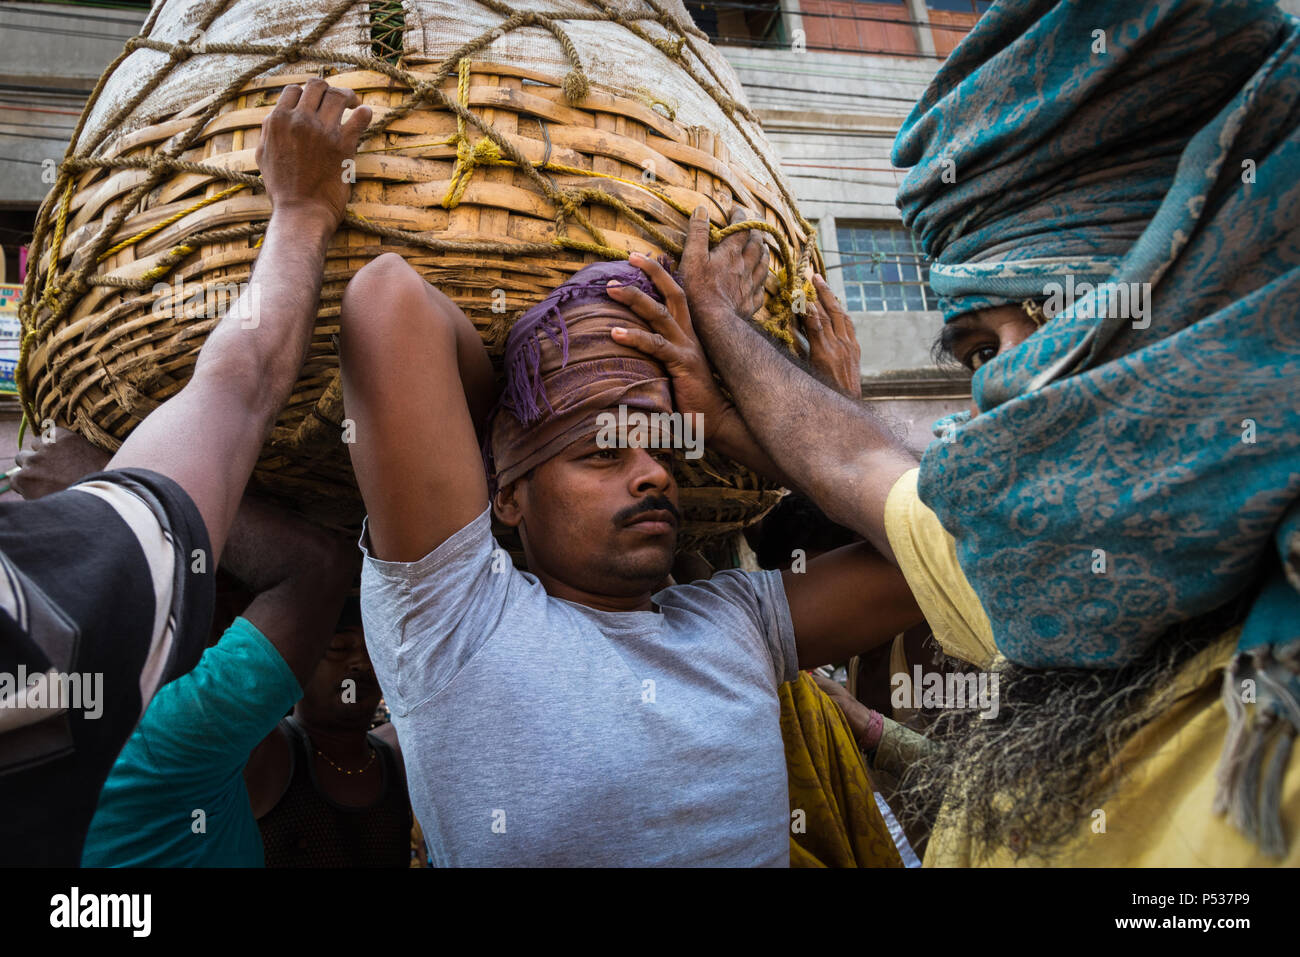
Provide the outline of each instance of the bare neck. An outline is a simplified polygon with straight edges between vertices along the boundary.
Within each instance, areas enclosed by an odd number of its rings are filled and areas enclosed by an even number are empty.
[[[612,596],[587,591],[564,582],[541,570],[533,571],[550,596],[604,612],[626,612],[651,611],[655,608],[652,598],[653,592],[647,591],[631,596]]]

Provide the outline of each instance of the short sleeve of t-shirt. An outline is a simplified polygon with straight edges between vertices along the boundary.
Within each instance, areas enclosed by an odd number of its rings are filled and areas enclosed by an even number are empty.
[[[370,554],[368,528],[364,525],[360,545],[365,557],[362,571],[361,606],[367,646],[389,706],[399,715],[405,715],[441,690],[465,665],[494,630],[513,590],[524,585],[523,578],[491,535],[490,507],[423,558],[409,563],[381,561]]]
[[[762,636],[765,651],[769,658],[777,685],[793,680],[799,672],[794,630],[781,574],[776,570],[753,572],[732,569],[718,572],[709,579],[673,588],[673,603],[682,604],[691,599],[703,605],[711,600],[725,602],[739,611],[752,626],[754,632]]]
[[[161,688],[121,753],[104,786],[82,857],[83,866],[190,866],[261,865],[260,838],[249,804],[242,773],[251,753],[301,697],[302,691],[291,669],[270,641],[249,620],[238,617],[217,644],[206,650],[195,669]],[[193,810],[203,809],[205,830],[197,839],[191,826]]]
[[[84,835],[109,769],[157,688],[192,668],[206,642],[213,606],[213,566],[206,529],[196,506],[175,482],[149,470],[129,469],[95,473],[69,489],[38,500],[0,504],[0,779],[0,861],[77,866]]]
[[[981,667],[989,666],[997,652],[989,620],[977,596],[962,571],[957,558],[955,540],[942,526],[935,513],[920,500],[917,488],[919,469],[912,469],[900,476],[887,497],[885,512],[886,533],[897,561],[936,639],[947,653]]]

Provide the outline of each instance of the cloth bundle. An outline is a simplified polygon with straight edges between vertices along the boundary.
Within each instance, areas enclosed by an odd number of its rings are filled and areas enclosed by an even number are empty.
[[[779,686],[780,717],[787,767],[792,822],[791,867],[900,867],[904,865],[885,820],[876,803],[869,775],[848,721],[837,705],[822,691],[807,672],[800,672],[798,678]]]

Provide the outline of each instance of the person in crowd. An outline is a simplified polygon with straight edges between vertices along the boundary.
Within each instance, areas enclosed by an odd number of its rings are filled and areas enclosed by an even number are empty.
[[[264,567],[295,568],[295,575],[262,591],[192,671],[161,690],[108,776],[83,854],[83,866],[292,867],[408,867],[410,853],[411,814],[399,749],[392,734],[369,731],[380,692],[364,646],[357,598],[343,600],[355,566],[351,545],[331,554],[314,549],[306,528],[279,528],[278,558]],[[302,678],[289,662],[295,659],[315,659]],[[343,606],[333,625],[325,616]]]
[[[399,743],[390,722],[369,730],[381,692],[365,646],[359,598],[350,595],[330,643],[296,707],[255,750],[243,773],[261,834],[267,867],[410,867],[412,817]]]
[[[663,265],[647,258],[586,266],[516,322],[506,345],[507,387],[487,430],[486,471],[475,429],[493,410],[490,368],[480,339],[465,315],[398,256],[387,253],[361,268],[345,291],[341,320],[341,363],[345,405],[357,428],[351,458],[368,513],[363,529],[362,610],[368,647],[403,745],[413,805],[436,865],[788,865],[792,827],[807,823],[789,804],[777,687],[797,677],[799,666],[844,659],[920,619],[898,570],[863,548],[840,549],[810,564],[805,575],[722,571],[709,580],[659,589],[671,568],[680,513],[672,463],[686,430],[665,427],[675,409],[664,366],[609,338],[612,327],[647,330],[647,315],[666,309],[686,322],[684,294]],[[761,452],[737,434],[739,419],[704,417],[702,438],[722,454]],[[520,532],[529,572],[517,571],[491,535],[491,515]],[[755,259],[746,270],[748,303],[756,304],[766,267]],[[621,409],[647,426],[613,425]],[[898,857],[883,826],[878,837],[893,863]],[[857,802],[882,823],[867,793]]]
[[[81,857],[85,866],[262,866],[407,866],[411,820],[400,756],[392,735],[367,734],[381,694],[364,647],[358,599],[345,597],[356,572],[356,551],[348,541],[246,495],[231,531],[222,566],[254,597],[191,671],[160,689],[108,775]],[[51,443],[36,442],[22,455],[22,493],[31,500],[54,494],[105,466],[109,456],[74,433],[58,428]]]
[[[740,273],[749,263],[733,245],[709,249],[703,210],[694,219],[681,269],[696,331],[755,438],[831,518],[860,532],[899,565],[944,649],[1001,680],[999,716],[952,711],[943,756],[916,764],[913,785],[944,804],[925,858],[928,864],[1257,864],[1299,861],[1300,773],[1290,755],[1299,723],[1300,587],[1300,354],[1291,319],[1300,305],[1300,205],[1289,196],[1300,176],[1292,91],[1300,77],[1300,24],[1267,1],[1219,5],[1193,0],[995,6],[947,61],[899,133],[894,161],[915,167],[899,193],[905,222],[921,239],[949,323],[941,343],[975,372],[972,409],[942,422],[919,467],[868,412],[786,363],[749,325]],[[824,282],[815,281],[824,309],[839,309]]]
[[[213,573],[225,550],[228,533],[263,441],[287,398],[304,358],[315,317],[326,246],[340,221],[352,187],[338,171],[354,153],[371,111],[361,105],[343,122],[343,110],[357,105],[356,93],[315,80],[285,88],[264,123],[256,157],[271,204],[271,216],[247,293],[211,331],[185,387],[142,420],[101,472],[63,492],[34,501],[0,503],[0,861],[16,864],[76,865],[101,786],[126,739],[158,688],[190,669],[202,650],[212,610]]]

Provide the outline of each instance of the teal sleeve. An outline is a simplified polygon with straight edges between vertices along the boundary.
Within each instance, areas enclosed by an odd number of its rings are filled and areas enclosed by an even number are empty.
[[[115,763],[103,790],[83,851],[82,866],[146,865],[185,866],[261,865],[263,851],[242,775],[250,754],[300,698],[303,692],[289,667],[270,641],[246,619],[237,618],[217,644],[207,649],[194,670],[161,687]],[[196,808],[204,811],[204,831],[194,827]]]
[[[179,766],[244,767],[251,752],[302,696],[302,690],[285,660],[265,636],[249,621],[239,616],[216,644],[206,650],[196,668],[160,689],[135,732],[155,763]]]

